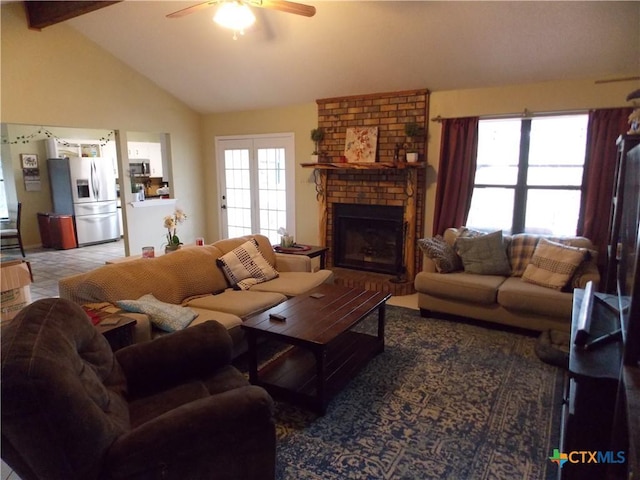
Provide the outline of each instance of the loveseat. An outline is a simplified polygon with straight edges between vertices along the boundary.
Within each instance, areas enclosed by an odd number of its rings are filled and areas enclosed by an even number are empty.
[[[185,248],[154,258],[144,258],[106,265],[88,272],[64,278],[59,281],[59,296],[90,308],[110,310],[137,319],[135,337],[137,342],[146,341],[164,331],[173,331],[203,323],[215,319],[226,327],[233,340],[236,355],[246,347],[240,326],[243,320],[278,304],[290,297],[302,294],[323,283],[333,283],[333,273],[329,270],[312,271],[311,259],[302,255],[275,253],[267,236],[249,235],[241,237],[221,240],[209,245]],[[235,266],[254,276],[240,280],[230,272]],[[250,257],[254,262],[247,268],[239,263]],[[261,268],[257,270],[255,261]]]
[[[426,317],[435,312],[518,327],[536,331],[553,330],[570,331],[573,288],[584,288],[589,280],[597,287],[600,279],[596,262],[596,251],[590,240],[583,237],[550,238],[528,234],[505,236],[500,232],[484,235],[462,227],[447,229],[443,237],[420,239],[419,246],[424,250],[423,269],[416,275],[414,283],[422,316]],[[485,244],[473,250],[476,241],[493,244],[494,248],[487,248]]]

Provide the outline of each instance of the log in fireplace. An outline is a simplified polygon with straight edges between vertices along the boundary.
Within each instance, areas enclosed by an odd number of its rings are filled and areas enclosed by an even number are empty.
[[[394,274],[401,274],[403,269],[405,227],[403,218],[404,212],[403,206],[369,205],[337,203],[333,205],[334,211],[334,266],[374,272]]]

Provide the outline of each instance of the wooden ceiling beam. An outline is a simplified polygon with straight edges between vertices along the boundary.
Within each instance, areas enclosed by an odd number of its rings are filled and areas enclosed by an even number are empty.
[[[48,1],[30,0],[24,2],[29,28],[38,30],[93,11],[117,3],[123,0],[109,1]]]

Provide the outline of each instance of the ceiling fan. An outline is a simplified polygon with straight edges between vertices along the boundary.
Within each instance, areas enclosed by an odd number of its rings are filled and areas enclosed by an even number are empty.
[[[209,0],[174,12],[165,16],[168,18],[178,18],[210,7],[214,5],[219,5],[216,13],[214,17],[215,22],[224,27],[234,30],[234,39],[237,39],[237,33],[243,34],[244,29],[255,23],[255,17],[249,7],[257,7],[285,12],[308,17],[314,16],[316,12],[315,7],[285,0]]]
[[[244,29],[250,27],[256,21],[256,17],[248,6],[266,8],[308,17],[313,17],[316,13],[316,7],[311,6],[285,0],[210,0],[208,1],[187,7],[167,15],[167,18],[175,18],[182,17],[217,4],[218,8],[213,18],[214,22],[223,27],[233,30],[233,39],[238,40],[238,33],[244,36]]]
[[[229,3],[239,3],[262,8],[270,9],[311,17],[315,15],[316,11],[315,7],[306,5],[299,3],[282,0],[244,0],[237,2],[227,2],[224,0],[210,0],[174,12],[166,15],[169,18],[178,18],[212,6],[216,4]]]

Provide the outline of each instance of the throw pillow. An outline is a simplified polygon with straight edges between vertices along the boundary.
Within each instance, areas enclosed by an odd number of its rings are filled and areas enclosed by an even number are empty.
[[[178,305],[166,303],[157,299],[151,294],[146,294],[136,300],[124,300],[116,301],[116,304],[125,311],[137,313],[143,313],[149,315],[151,323],[163,331],[172,332],[184,329],[198,316],[192,309]]]
[[[458,228],[458,237],[467,237],[474,238],[478,237],[486,235],[485,234],[485,232],[483,232],[469,228],[465,226],[462,226]]]
[[[242,290],[247,290],[252,286],[272,279],[278,277],[278,273],[267,261],[258,249],[258,244],[256,240],[252,239],[217,259],[217,263],[222,269],[229,282],[234,288]]]
[[[498,231],[477,237],[458,237],[454,245],[455,249],[462,261],[465,272],[470,273],[490,275],[510,275],[510,269],[509,262],[507,257],[502,235],[502,231]]]
[[[511,276],[521,277],[530,262],[540,238],[539,236],[530,234],[515,234],[512,237],[508,250],[508,255],[512,271]]]
[[[438,235],[434,237],[424,238],[418,240],[418,245],[423,252],[435,263],[436,269],[439,273],[450,273],[461,269],[462,265],[461,260],[452,247],[446,242],[442,236]]]
[[[530,262],[526,268],[522,276],[522,280],[527,282],[554,289],[561,290],[567,284],[574,274],[576,270],[584,260],[588,254],[588,249],[576,247],[573,247],[550,241],[544,238],[540,238]]]

